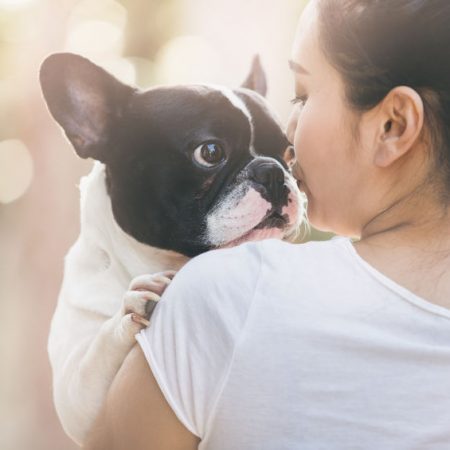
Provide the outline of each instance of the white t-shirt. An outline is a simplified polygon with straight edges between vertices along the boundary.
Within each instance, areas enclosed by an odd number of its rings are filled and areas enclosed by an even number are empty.
[[[209,252],[191,260],[175,277],[153,314],[150,327],[136,335],[162,391],[180,421],[193,433],[201,438],[200,450],[282,450],[286,449],[327,450],[414,450],[450,450],[450,310],[427,302],[384,276],[360,258],[348,239],[338,238],[331,241],[295,245],[273,240],[244,244],[236,248]]]

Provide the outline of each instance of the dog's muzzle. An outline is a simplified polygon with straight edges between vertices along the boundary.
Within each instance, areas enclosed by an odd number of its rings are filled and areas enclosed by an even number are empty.
[[[258,158],[251,162],[247,167],[248,173],[248,178],[256,184],[255,188],[260,194],[276,208],[280,208],[287,204],[287,200],[289,191],[285,183],[285,172],[280,163],[277,161],[270,158]]]

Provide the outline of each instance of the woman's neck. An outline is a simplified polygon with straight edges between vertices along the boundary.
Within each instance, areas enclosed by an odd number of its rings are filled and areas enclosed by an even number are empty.
[[[450,273],[447,268],[450,267],[450,219],[449,208],[443,206],[445,202],[439,202],[435,191],[430,188],[423,188],[409,195],[405,196],[375,216],[363,229],[360,241],[355,244],[355,248],[364,260],[393,280],[423,298],[431,302],[444,307],[450,309]]]
[[[429,249],[431,241],[442,243],[446,240],[450,252],[450,222],[449,205],[442,201],[435,188],[430,185],[423,185],[397,199],[378,213],[363,227],[360,240],[368,243],[382,240],[389,243],[406,244],[414,243],[415,246],[420,247],[424,244]]]

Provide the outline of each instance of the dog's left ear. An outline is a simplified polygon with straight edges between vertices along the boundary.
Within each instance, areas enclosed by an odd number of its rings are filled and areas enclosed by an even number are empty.
[[[121,114],[122,108],[135,90],[130,86],[125,85],[103,69],[85,58],[71,53],[57,53],[46,58],[41,67],[40,74],[40,80],[43,94],[51,114],[62,127],[78,155],[83,158],[92,158],[105,162],[108,157],[110,144],[109,139],[111,134],[117,126],[117,121]]]
[[[259,55],[255,55],[253,59],[250,72],[241,87],[253,90],[265,97],[267,93],[267,82],[265,72],[262,66]]]

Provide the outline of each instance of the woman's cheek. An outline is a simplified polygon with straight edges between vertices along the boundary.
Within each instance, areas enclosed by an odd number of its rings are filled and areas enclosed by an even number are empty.
[[[298,115],[294,145],[296,156],[301,168],[304,169],[310,159],[312,152],[314,149],[314,144],[315,126],[307,107],[304,107],[302,111]]]

